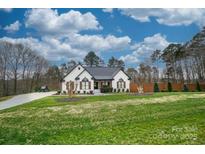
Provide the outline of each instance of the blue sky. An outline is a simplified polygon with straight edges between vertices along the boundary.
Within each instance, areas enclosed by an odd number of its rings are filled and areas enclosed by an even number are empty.
[[[125,61],[127,67],[135,67],[149,57],[154,50],[159,49],[163,50],[169,43],[183,43],[191,39],[202,27],[205,23],[205,9],[0,9],[0,39],[18,43],[23,43],[32,47],[37,52],[46,58],[52,64],[60,64],[72,59],[79,61],[82,61],[83,57],[91,50],[95,51],[99,56],[103,58],[105,62],[112,56]]]

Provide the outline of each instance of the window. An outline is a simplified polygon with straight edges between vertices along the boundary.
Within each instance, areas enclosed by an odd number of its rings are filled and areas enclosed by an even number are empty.
[[[80,70],[80,67],[78,67],[78,70]]]
[[[117,88],[121,88],[119,89],[124,88],[125,88],[125,82],[122,78],[118,80],[120,81],[117,82]]]
[[[105,81],[103,81],[102,84],[104,86],[108,86],[109,84],[109,82]]]
[[[82,89],[85,90],[89,89],[89,84],[90,84],[88,79],[86,78],[85,77],[82,81]]]
[[[89,89],[89,82],[82,82],[82,89],[84,90]]]

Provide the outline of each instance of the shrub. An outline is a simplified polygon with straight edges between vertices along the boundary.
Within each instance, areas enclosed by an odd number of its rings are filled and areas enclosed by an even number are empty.
[[[93,94],[93,91],[91,89],[90,94]]]
[[[159,84],[155,82],[154,85],[154,92],[159,92],[160,91],[158,85]]]
[[[183,92],[188,92],[189,90],[186,84],[185,86],[184,84],[183,88]]]
[[[196,85],[196,89],[199,93],[201,90],[201,88],[199,82],[197,80]]]
[[[86,94],[86,91],[83,91],[84,94]]]
[[[79,94],[80,94],[80,91],[76,92]]]
[[[129,90],[129,89],[127,89],[126,91],[128,94]]]
[[[117,92],[118,92],[119,94],[120,90],[119,88]]]
[[[58,90],[57,93],[57,95],[60,95],[61,91],[62,90]]]
[[[41,90],[41,88],[39,87],[35,87],[34,90],[36,92],[40,92]]]
[[[66,91],[63,91],[63,94],[66,94]]]
[[[116,93],[116,89],[113,89],[113,92]]]
[[[172,85],[169,81],[168,84],[168,92],[172,92]]]
[[[111,88],[108,86],[104,85],[101,89],[101,93],[107,93],[112,92],[112,88]]]
[[[122,93],[123,92],[126,90],[122,89]]]

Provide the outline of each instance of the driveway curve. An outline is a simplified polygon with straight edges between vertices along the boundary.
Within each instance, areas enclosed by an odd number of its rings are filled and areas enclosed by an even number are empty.
[[[6,109],[9,108],[20,105],[30,102],[34,100],[40,99],[45,97],[50,96],[56,93],[57,92],[53,91],[51,92],[38,92],[26,94],[19,95],[15,96],[12,98],[8,100],[0,102],[0,110]]]

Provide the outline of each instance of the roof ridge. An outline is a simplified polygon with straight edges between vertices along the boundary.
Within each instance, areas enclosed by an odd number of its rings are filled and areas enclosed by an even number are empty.
[[[87,68],[89,67],[90,68],[122,68],[120,67],[115,67],[103,66],[83,66]]]

